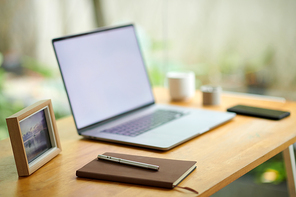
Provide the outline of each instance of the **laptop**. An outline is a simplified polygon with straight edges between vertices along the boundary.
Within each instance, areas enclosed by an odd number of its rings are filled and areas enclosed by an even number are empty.
[[[138,146],[160,150],[168,150],[232,119],[235,115],[234,113],[195,109],[168,105],[156,104],[149,79],[136,34],[134,24],[108,28],[103,28],[90,32],[52,39],[53,46],[65,87],[78,134],[86,138]]]

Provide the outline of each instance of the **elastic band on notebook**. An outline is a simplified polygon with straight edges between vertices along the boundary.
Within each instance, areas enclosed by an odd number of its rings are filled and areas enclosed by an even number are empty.
[[[188,187],[176,186],[174,186],[178,188],[187,190],[192,192],[196,194],[199,194],[198,191],[194,190],[195,189]]]

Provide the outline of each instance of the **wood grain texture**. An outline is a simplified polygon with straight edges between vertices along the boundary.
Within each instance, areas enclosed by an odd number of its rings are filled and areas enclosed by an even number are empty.
[[[197,169],[181,182],[180,186],[185,186],[193,188],[199,192],[199,196],[209,196],[224,187],[249,171],[285,149],[296,141],[296,102],[277,102],[270,100],[266,101],[250,97],[236,97],[235,95],[223,94],[221,105],[203,107],[201,100],[201,93],[197,92],[195,98],[187,102],[170,102],[167,89],[157,88],[154,91],[157,102],[188,107],[201,108],[212,110],[225,111],[229,107],[239,104],[250,105],[290,111],[292,115],[282,120],[277,121],[237,115],[233,120],[187,142],[169,151],[164,152],[129,146],[104,142],[85,140],[77,134],[72,116],[57,121],[57,126],[64,151],[29,177],[18,178],[10,145],[8,139],[0,141],[0,196],[38,196],[42,195],[53,196],[165,196],[196,196],[195,193],[177,188],[171,190],[167,189],[97,180],[82,179],[75,176],[77,170],[100,154],[107,152],[114,152],[172,159],[193,160],[197,161]]]
[[[27,158],[25,153],[25,149],[19,124],[18,117],[13,117],[13,116],[6,119],[7,125],[9,132],[10,139],[14,155],[15,163],[18,165],[16,165],[19,176],[26,176],[30,174],[29,169]]]

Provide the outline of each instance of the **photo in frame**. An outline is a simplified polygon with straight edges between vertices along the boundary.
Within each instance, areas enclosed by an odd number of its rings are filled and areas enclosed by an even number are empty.
[[[8,129],[13,152],[18,174],[20,176],[29,176],[34,172],[52,159],[56,156],[61,152],[61,146],[59,138],[54,114],[52,104],[50,99],[40,101],[26,108],[7,118],[6,119]]]

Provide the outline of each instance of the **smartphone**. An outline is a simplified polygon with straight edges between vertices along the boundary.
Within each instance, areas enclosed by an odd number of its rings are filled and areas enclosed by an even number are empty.
[[[275,120],[279,120],[284,118],[290,115],[290,112],[285,111],[275,110],[263,108],[249,106],[243,105],[237,105],[233,107],[227,109],[227,111],[232,112],[243,115],[251,116],[263,118]]]

